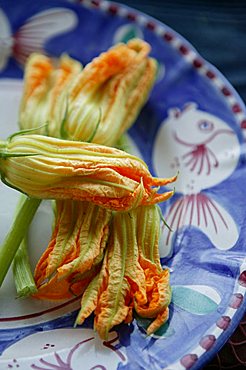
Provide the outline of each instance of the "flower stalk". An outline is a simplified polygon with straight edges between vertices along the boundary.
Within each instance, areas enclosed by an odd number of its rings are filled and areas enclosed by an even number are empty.
[[[16,253],[18,248],[21,243],[27,232],[30,224],[38,208],[41,201],[40,199],[27,198],[21,205],[18,209],[16,213],[11,227],[1,246],[0,251],[0,259],[1,263],[0,276],[0,286],[1,286],[8,270]]]
[[[13,262],[13,274],[17,293],[17,297],[25,297],[33,294],[37,292],[37,288],[34,280],[30,264],[28,253],[28,244],[27,235],[25,235],[15,255]]]

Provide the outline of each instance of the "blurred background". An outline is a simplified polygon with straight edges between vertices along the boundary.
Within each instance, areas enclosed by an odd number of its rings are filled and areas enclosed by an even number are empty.
[[[124,4],[144,12],[165,23],[186,38],[197,50],[203,57],[217,67],[228,79],[246,102],[246,0],[142,0],[123,0],[114,2]]]
[[[124,4],[141,11],[161,21],[179,33],[184,37],[195,47],[202,57],[209,61],[219,69],[231,83],[246,103],[246,0],[166,0],[123,0],[114,2]],[[203,370],[213,370],[217,369],[226,370],[233,369],[235,370],[246,369],[246,314],[239,326],[230,339],[220,351]]]

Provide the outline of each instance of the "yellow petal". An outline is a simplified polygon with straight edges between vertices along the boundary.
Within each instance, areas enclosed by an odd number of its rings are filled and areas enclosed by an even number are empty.
[[[20,106],[19,120],[21,129],[25,129],[36,128],[49,122],[49,127],[38,130],[38,133],[46,134],[46,130],[54,133],[60,126],[60,122],[64,113],[61,106],[63,99],[63,94],[76,76],[81,71],[82,67],[80,63],[66,55],[62,55],[56,64],[51,59],[44,55],[35,53],[30,56],[25,67],[24,82],[24,88],[23,95]]]

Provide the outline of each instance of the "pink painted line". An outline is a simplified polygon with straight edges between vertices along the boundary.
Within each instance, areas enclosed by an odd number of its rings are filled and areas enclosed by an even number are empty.
[[[16,316],[5,318],[0,318],[0,322],[6,322],[19,321],[33,318],[44,315],[48,313],[53,312],[67,306],[72,303],[76,302],[77,300],[81,299],[81,296],[77,297],[75,297],[75,298],[67,302],[65,302],[55,307],[50,308],[42,311],[25,315],[20,316]]]

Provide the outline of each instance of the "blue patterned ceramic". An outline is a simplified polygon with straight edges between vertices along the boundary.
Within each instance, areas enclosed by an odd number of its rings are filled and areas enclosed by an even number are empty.
[[[61,304],[16,299],[11,272],[8,276],[0,293],[0,369],[49,369],[108,369],[134,370],[143,369],[201,369],[215,354],[235,330],[245,310],[246,264],[245,257],[246,246],[245,192],[246,178],[245,155],[245,131],[246,127],[245,108],[240,98],[223,76],[200,56],[189,43],[174,31],[157,21],[130,8],[101,0],[80,1],[40,0],[0,0],[0,96],[1,138],[5,137],[17,129],[17,116],[22,87],[23,66],[28,55],[34,51],[40,51],[55,57],[65,52],[85,64],[101,52],[118,42],[123,42],[133,37],[141,37],[151,44],[152,54],[159,62],[158,78],[148,102],[130,131],[129,136],[137,153],[147,162],[152,173],[159,176],[170,176],[180,171],[175,196],[163,206],[163,213],[173,232],[164,229],[160,244],[162,263],[170,268],[173,293],[169,321],[154,335],[147,338],[145,329],[149,322],[137,317],[131,325],[121,325],[115,328],[107,342],[101,342],[92,328],[92,318],[88,319],[83,327],[74,329],[73,324],[79,304],[78,298]],[[31,227],[31,259],[35,264],[50,235],[51,214],[49,204],[44,202],[39,210]],[[12,220],[18,193],[1,185],[0,204],[0,237],[2,241]]]

